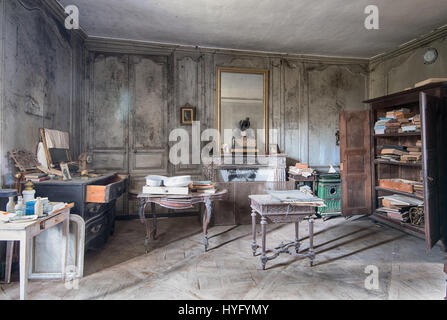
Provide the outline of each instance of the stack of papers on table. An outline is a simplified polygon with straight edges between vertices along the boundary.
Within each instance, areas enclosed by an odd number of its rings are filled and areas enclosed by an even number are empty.
[[[323,200],[311,194],[307,193],[297,190],[287,190],[285,191],[269,191],[269,195],[278,200],[284,203],[298,205],[307,206],[322,207],[326,207]]]

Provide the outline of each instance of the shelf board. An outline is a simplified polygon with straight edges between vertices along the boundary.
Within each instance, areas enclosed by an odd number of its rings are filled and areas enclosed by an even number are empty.
[[[421,200],[425,200],[424,197],[418,196],[412,193],[409,193],[396,190],[384,188],[382,187],[376,186],[376,191],[381,191],[398,194],[407,196],[415,198]]]
[[[409,223],[396,220],[390,218],[385,214],[378,212],[374,212],[373,215],[376,218],[380,218],[378,219],[383,220],[398,226],[402,228],[402,229],[406,229],[419,234],[421,235],[425,235],[425,228],[412,225]]]
[[[418,162],[419,163],[409,163],[397,162],[385,160],[380,159],[376,159],[373,161],[377,164],[384,164],[401,166],[416,167],[422,168],[422,163]]]
[[[403,133],[385,134],[374,134],[374,136],[378,138],[383,137],[399,137],[416,136],[421,136],[421,132],[420,131],[418,132],[407,132]]]

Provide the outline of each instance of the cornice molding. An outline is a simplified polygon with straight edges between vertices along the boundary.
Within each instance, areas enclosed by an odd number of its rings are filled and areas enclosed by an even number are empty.
[[[67,15],[63,6],[56,0],[44,0],[42,2],[46,8],[47,9],[63,24],[65,23],[65,18],[66,20]],[[73,35],[77,36],[81,39],[85,41],[88,37],[87,33],[81,28],[73,30],[71,30],[72,34]]]
[[[427,34],[421,36],[417,38],[405,43],[394,49],[384,53],[375,56],[369,59],[370,61],[370,66],[412,51],[419,48],[424,46],[432,42],[443,38],[447,36],[447,25],[445,25],[436,29]]]
[[[221,54],[241,56],[247,56],[267,58],[279,58],[311,63],[344,64],[369,64],[369,58],[342,57],[315,55],[292,54],[271,52],[255,51],[218,48],[181,45],[133,40],[89,36],[85,42],[86,48],[91,51],[99,51],[119,53],[148,54],[170,55],[176,52],[180,52],[201,54],[205,53],[212,54]]]

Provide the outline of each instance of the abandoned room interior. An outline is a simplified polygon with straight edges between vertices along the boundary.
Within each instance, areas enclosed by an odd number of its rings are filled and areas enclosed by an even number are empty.
[[[436,0],[363,1],[255,0],[0,0],[0,300],[447,300],[447,108],[447,2]]]

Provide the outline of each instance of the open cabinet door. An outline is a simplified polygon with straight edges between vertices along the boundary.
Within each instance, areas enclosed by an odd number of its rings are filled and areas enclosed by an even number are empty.
[[[371,190],[371,146],[370,111],[342,111],[340,117],[341,167],[342,189],[342,212],[344,216],[371,214],[371,199],[372,195]]]
[[[446,241],[446,225],[447,203],[446,199],[447,195],[447,149],[446,145],[447,139],[447,132],[446,128],[447,118],[447,114],[446,107],[441,99],[421,92],[420,96],[422,128],[423,154],[423,173],[424,177],[425,207],[425,231],[428,251],[441,239]]]

